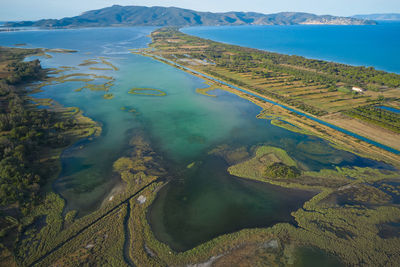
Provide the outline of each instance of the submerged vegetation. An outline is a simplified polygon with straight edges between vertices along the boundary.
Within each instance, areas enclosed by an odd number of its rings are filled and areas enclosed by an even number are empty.
[[[28,96],[29,92],[26,88],[27,83],[37,79],[45,79],[46,73],[41,67],[39,61],[27,62],[20,62],[25,56],[37,54],[39,50],[13,49],[1,48],[4,53],[0,60],[2,77],[0,79],[0,117],[1,147],[0,151],[1,157],[0,203],[1,209],[0,228],[1,232],[0,239],[0,260],[11,264],[14,260],[11,254],[17,247],[37,234],[33,227],[45,228],[46,226],[53,227],[57,225],[48,214],[43,216],[39,212],[41,206],[51,199],[54,194],[47,192],[47,183],[51,181],[58,172],[59,168],[59,156],[62,150],[80,138],[100,134],[100,128],[91,120],[81,115],[80,109],[59,107],[49,100],[40,100],[36,102],[48,105],[50,109],[38,109],[34,99]],[[62,200],[57,196],[58,206]]]
[[[120,69],[114,65],[110,62],[105,59],[107,58],[101,57],[100,58],[101,62],[105,65],[111,67],[114,71],[118,71]]]
[[[103,95],[104,100],[105,99],[109,99],[109,100],[114,98],[114,95],[111,93],[110,93]]]
[[[219,88],[218,86],[213,84],[209,82],[205,82],[205,84],[209,87],[203,88],[198,88],[196,89],[196,93],[202,94],[203,95],[212,97],[216,97],[216,95],[212,94],[210,94],[210,91],[212,91],[216,89],[220,89]]]
[[[158,89],[148,88],[131,88],[128,93],[130,94],[137,95],[154,96],[166,96],[167,94],[163,91]]]

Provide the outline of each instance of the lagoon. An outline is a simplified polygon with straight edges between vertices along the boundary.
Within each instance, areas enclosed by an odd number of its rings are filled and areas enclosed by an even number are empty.
[[[26,43],[28,47],[65,48],[79,51],[71,54],[50,53],[52,58],[40,58],[44,67],[51,68],[66,66],[77,68],[66,70],[63,74],[86,73],[113,77],[115,81],[108,92],[114,95],[114,99],[103,99],[104,92],[86,89],[75,91],[85,84],[81,81],[69,82],[42,87],[42,92],[33,95],[39,98],[51,98],[66,107],[79,107],[85,115],[100,123],[103,129],[101,136],[82,140],[62,153],[62,172],[56,181],[52,182],[53,187],[66,201],[66,211],[77,210],[79,216],[84,216],[98,209],[111,193],[122,181],[111,168],[115,161],[129,152],[129,141],[133,135],[142,134],[149,140],[154,151],[162,157],[171,182],[162,188],[149,213],[148,219],[157,238],[178,250],[185,250],[219,235],[250,227],[267,227],[279,222],[293,222],[290,213],[303,205],[313,194],[306,191],[287,190],[266,184],[243,180],[228,174],[226,160],[208,152],[222,146],[230,150],[238,149],[249,157],[258,145],[268,145],[282,148],[305,170],[333,169],[337,167],[354,166],[380,168],[389,168],[385,164],[360,157],[351,153],[337,149],[327,142],[316,137],[295,133],[273,125],[267,120],[255,118],[262,110],[258,106],[233,94],[220,90],[213,91],[214,97],[198,94],[195,89],[208,87],[203,80],[173,67],[143,56],[131,54],[128,49],[146,47],[150,40],[147,36],[154,28],[148,27],[107,28],[0,33],[0,45],[11,46],[18,43]],[[116,69],[94,69],[81,63],[90,60],[100,60],[104,56]],[[128,94],[132,88],[150,88],[166,93],[162,97]],[[185,222],[186,214],[190,214],[190,221]]]

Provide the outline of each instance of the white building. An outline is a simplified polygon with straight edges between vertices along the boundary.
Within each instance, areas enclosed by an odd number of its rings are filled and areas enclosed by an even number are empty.
[[[365,91],[361,88],[359,87],[352,87],[352,91],[358,92],[361,93]]]

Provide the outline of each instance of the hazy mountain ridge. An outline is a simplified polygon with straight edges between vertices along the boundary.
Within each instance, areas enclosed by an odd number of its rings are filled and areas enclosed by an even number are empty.
[[[354,15],[353,17],[358,19],[375,20],[381,20],[400,21],[400,14],[398,13],[383,13],[381,14],[372,14],[358,15]]]
[[[283,25],[306,24],[329,24],[352,25],[359,25],[376,24],[376,22],[368,20],[343,17],[338,17],[327,15],[320,16],[308,13],[292,12],[285,12],[274,14],[264,14],[253,12],[231,12],[221,13],[201,12],[173,7],[163,7],[125,6],[114,5],[114,6],[86,12],[78,16],[59,19],[47,19],[36,21],[11,22],[4,25],[8,27],[30,26],[50,28],[96,27],[115,26],[197,26],[242,25]]]

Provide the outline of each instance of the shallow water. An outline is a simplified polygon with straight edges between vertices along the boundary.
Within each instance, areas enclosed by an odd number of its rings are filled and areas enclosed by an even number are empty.
[[[228,175],[226,162],[207,153],[221,144],[235,149],[241,147],[251,153],[255,145],[265,144],[283,148],[306,170],[317,170],[339,166],[367,166],[379,168],[388,168],[385,164],[362,158],[347,152],[335,149],[325,141],[314,137],[299,134],[271,125],[269,121],[255,118],[261,109],[252,103],[228,92],[217,90],[213,91],[218,97],[208,97],[195,92],[195,88],[206,87],[203,80],[170,66],[146,57],[130,54],[127,49],[145,47],[150,40],[147,36],[153,28],[137,27],[138,28],[88,29],[0,33],[0,45],[12,45],[18,43],[27,43],[29,47],[65,48],[79,50],[78,54],[53,54],[53,59],[41,58],[43,67],[75,66],[79,69],[65,73],[81,72],[112,76],[116,79],[115,84],[109,91],[115,96],[110,100],[103,99],[104,92],[85,90],[78,92],[73,91],[82,86],[83,82],[71,82],[43,87],[43,92],[34,95],[40,98],[51,98],[67,107],[72,106],[81,108],[87,116],[102,124],[103,130],[101,137],[81,141],[64,151],[62,158],[62,173],[53,186],[66,201],[66,211],[74,209],[82,216],[96,210],[114,187],[120,180],[112,170],[113,161],[126,154],[130,137],[139,132],[143,132],[151,142],[152,148],[167,161],[168,176],[174,179],[161,190],[149,214],[149,219],[157,238],[169,244],[178,250],[185,250],[218,235],[248,227],[264,227],[279,222],[291,222],[290,211],[296,210],[312,195],[308,192],[282,189],[269,185],[236,178]],[[78,66],[82,61],[106,55],[108,61],[118,67],[119,71],[90,70],[90,66]],[[153,88],[166,92],[165,97],[128,94],[131,88]],[[196,161],[195,167],[188,170],[187,166]],[[130,109],[135,109],[137,113],[130,113]]]
[[[297,190],[286,189],[276,186],[239,179],[226,173],[227,165],[222,158],[208,157],[197,166],[180,174],[170,183],[161,190],[149,213],[149,218],[153,229],[159,239],[167,243],[176,251],[184,251],[211,239],[223,233],[235,232],[244,228],[267,227],[280,222],[288,222],[293,223],[293,218],[290,213],[302,207],[303,203],[311,198],[316,193]]]

